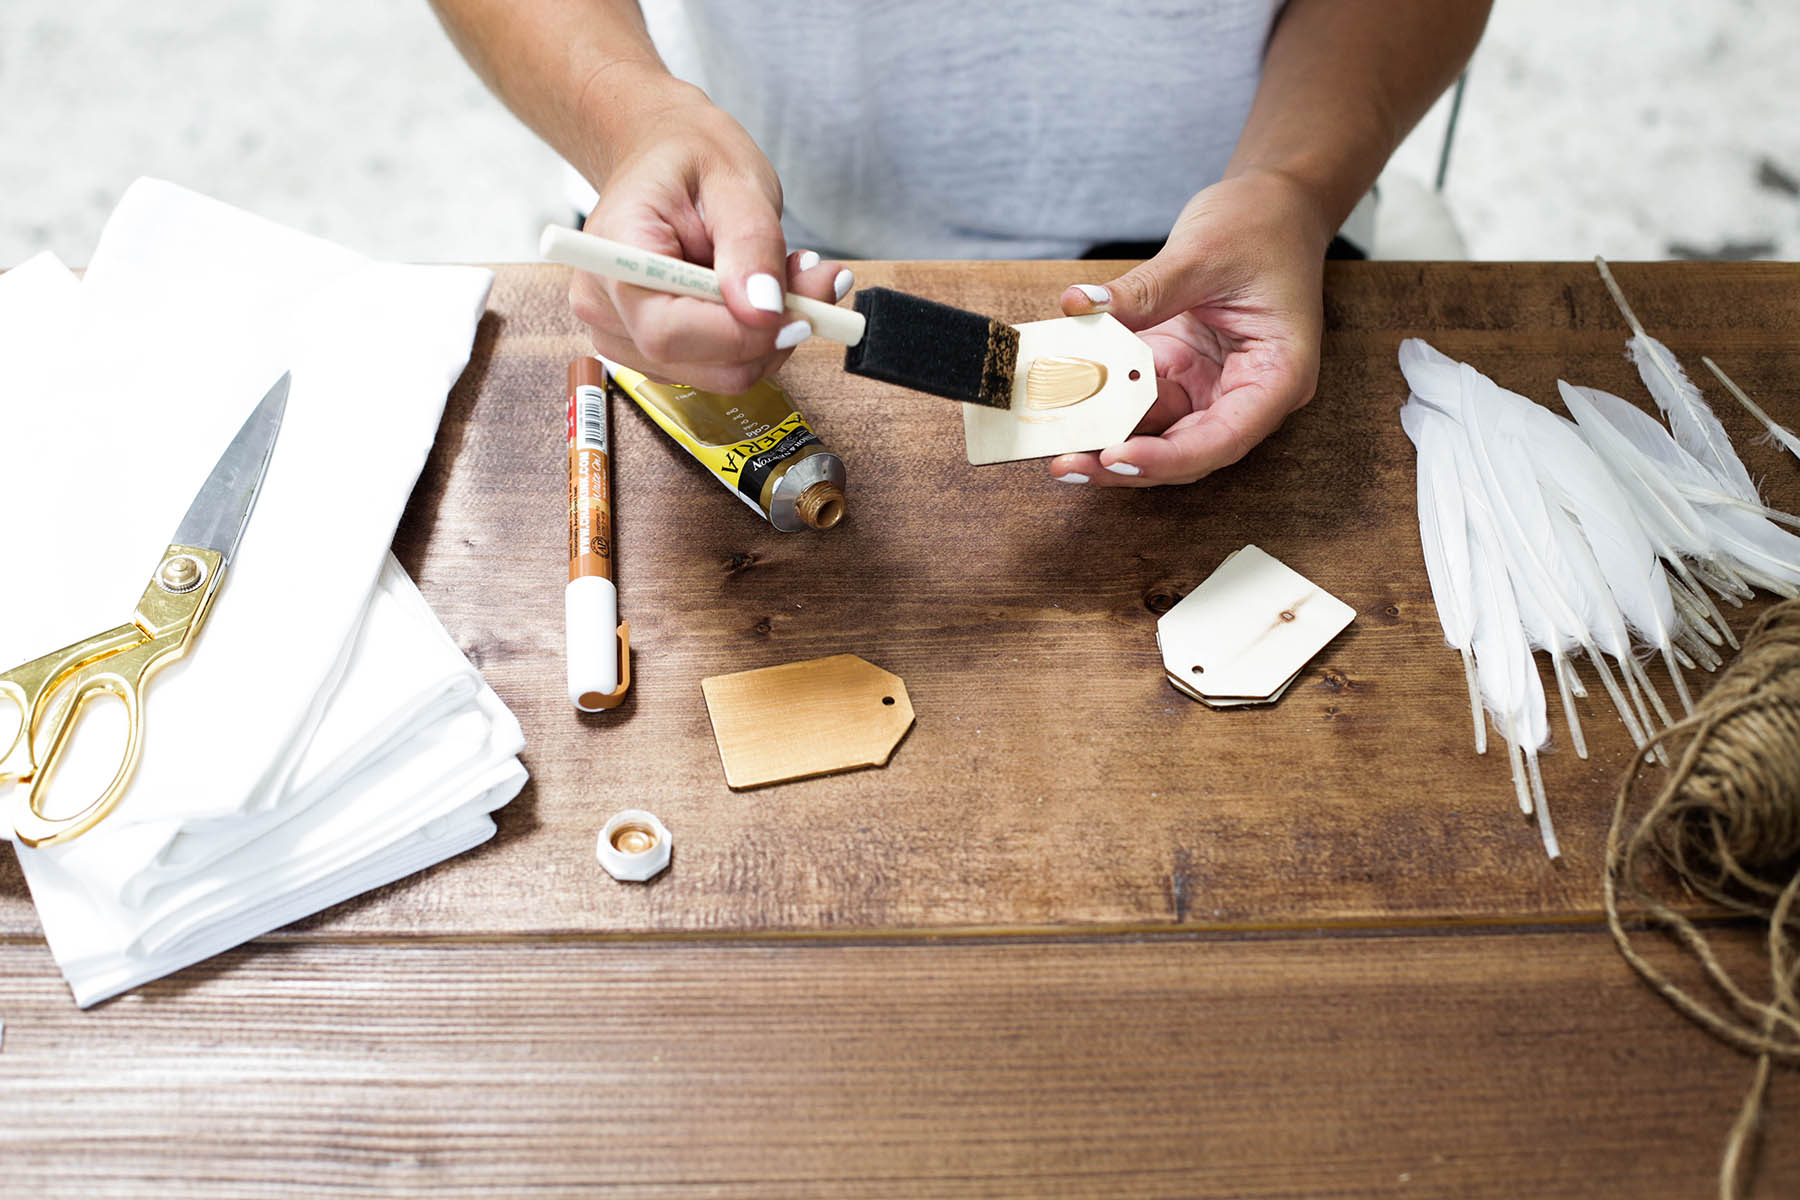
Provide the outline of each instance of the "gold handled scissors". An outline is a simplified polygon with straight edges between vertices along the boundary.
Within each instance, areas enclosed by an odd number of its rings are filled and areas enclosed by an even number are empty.
[[[0,696],[22,710],[18,730],[0,757],[0,785],[14,784],[11,823],[20,841],[31,847],[49,846],[78,837],[108,815],[119,802],[134,771],[141,750],[142,690],[152,674],[185,654],[202,627],[253,509],[285,411],[291,377],[284,373],[251,413],[200,489],[140,598],[133,621],[0,674]],[[71,816],[50,817],[42,805],[58,762],[83,706],[103,693],[123,701],[128,723],[126,750],[112,781],[97,799]]]

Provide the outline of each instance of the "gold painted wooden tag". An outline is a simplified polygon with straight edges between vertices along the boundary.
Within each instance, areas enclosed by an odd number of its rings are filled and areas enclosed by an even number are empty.
[[[915,719],[903,680],[855,655],[846,654],[702,679],[701,683],[729,787],[742,789],[864,767],[884,765]]]
[[[1033,411],[1044,411],[1062,408],[1086,400],[1101,390],[1107,380],[1107,369],[1103,364],[1082,358],[1054,356],[1042,356],[1032,362],[1027,372],[1026,393],[1026,409]]]
[[[1018,324],[1020,346],[1010,407],[1003,410],[965,403],[963,413],[967,459],[973,465],[1046,457],[1073,451],[1096,450],[1125,440],[1157,398],[1153,352],[1148,344],[1108,314],[1094,314]]]

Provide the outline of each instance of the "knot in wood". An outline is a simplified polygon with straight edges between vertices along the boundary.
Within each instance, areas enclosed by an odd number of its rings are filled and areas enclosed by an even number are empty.
[[[1333,668],[1324,668],[1321,674],[1321,686],[1329,690],[1336,691],[1353,690],[1356,685],[1343,673]]]
[[[1168,612],[1181,599],[1179,595],[1170,590],[1159,587],[1155,587],[1147,591],[1143,598],[1144,607],[1150,612],[1159,616]]]

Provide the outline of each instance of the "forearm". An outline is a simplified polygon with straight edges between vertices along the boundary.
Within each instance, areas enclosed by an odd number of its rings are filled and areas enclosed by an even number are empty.
[[[1270,170],[1291,179],[1316,199],[1321,239],[1327,241],[1370,187],[1399,143],[1467,63],[1484,27],[1492,0],[1289,0],[1271,36],[1262,77],[1250,114],[1225,176]]]
[[[659,108],[677,100],[700,99],[699,92],[671,77],[652,44],[636,0],[430,0],[448,34],[475,71],[509,108],[598,187],[618,147],[644,128]]]

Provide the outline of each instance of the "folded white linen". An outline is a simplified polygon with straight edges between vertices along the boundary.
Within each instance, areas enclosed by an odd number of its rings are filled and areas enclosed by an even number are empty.
[[[195,651],[153,680],[141,759],[129,793],[107,822],[146,826],[133,837],[141,855],[157,854],[182,822],[238,812],[279,797],[284,756],[355,631],[403,507],[435,437],[447,391],[464,368],[492,275],[484,269],[381,264],[159,181],[141,180],[130,188],[107,226],[69,312],[74,328],[52,363],[0,325],[0,447],[18,447],[0,473],[0,512],[29,516],[0,525],[5,561],[31,564],[46,586],[16,590],[0,625],[0,663],[18,663],[124,621],[190,500],[253,405],[285,369],[293,373],[286,414],[251,524]],[[124,887],[131,877],[110,860],[89,875]],[[0,275],[0,292],[33,287],[45,273],[35,269],[22,280]],[[52,852],[80,859],[95,849],[85,837]]]
[[[196,837],[224,839],[194,851],[199,865],[183,873],[170,871],[133,906],[83,885],[50,855],[26,851],[20,856],[51,950],[81,1005],[88,1005],[456,854],[493,835],[491,812],[516,794],[526,778],[515,757],[524,746],[519,724],[451,641],[402,569],[390,557],[344,674],[291,786],[298,803],[286,800],[270,815],[244,814],[251,837],[215,827]],[[396,693],[396,667],[405,661],[402,678],[435,682],[377,718],[388,736],[374,736],[367,723]],[[104,822],[80,842],[106,831]]]
[[[494,833],[489,814],[523,786],[518,723],[462,655],[386,547],[435,436],[447,390],[464,368],[492,275],[484,269],[383,265],[159,181],[141,180],[126,193],[82,281],[44,254],[0,276],[0,486],[0,552],[46,585],[19,591],[0,618],[0,667],[23,661],[124,621],[180,516],[244,416],[284,369],[293,377],[287,412],[256,511],[207,625],[189,656],[156,676],[146,690],[143,757],[122,803],[97,827],[65,846],[17,851],[56,960],[83,1007],[470,848]],[[110,775],[124,731],[121,706],[106,704],[84,718],[58,784],[80,799]]]

